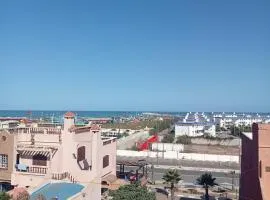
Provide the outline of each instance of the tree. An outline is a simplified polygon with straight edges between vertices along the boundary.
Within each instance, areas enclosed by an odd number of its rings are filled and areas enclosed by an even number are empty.
[[[241,126],[236,127],[238,126],[231,126],[230,129],[231,135],[238,137],[241,137],[239,136],[243,133],[241,132],[252,132],[252,130],[251,126],[239,125]]]
[[[11,198],[8,194],[4,192],[0,192],[0,200],[11,200]]]
[[[178,136],[176,142],[176,143],[181,144],[186,144],[184,145],[191,144],[192,143],[191,138],[186,135],[182,135],[184,136]]]
[[[181,177],[180,175],[176,169],[171,169],[167,171],[166,172],[163,176],[164,183],[169,184],[170,184],[171,196],[171,200],[174,200],[174,196],[175,184],[178,184],[179,181],[183,179]]]
[[[218,184],[215,182],[216,178],[213,178],[211,173],[205,173],[203,174],[199,177],[197,178],[197,182],[198,184],[203,186],[205,189],[205,200],[209,200],[209,196],[208,191],[209,187],[212,187]]]
[[[220,132],[221,130],[221,129],[220,125],[217,125],[215,126],[216,132]]]
[[[109,192],[109,196],[113,197],[113,200],[146,200],[144,199],[151,200],[156,200],[155,193],[148,191],[148,189],[147,188],[142,186],[138,183],[133,183],[135,184],[132,184],[121,186],[120,187],[118,190]]]
[[[162,142],[163,143],[172,143],[174,140],[174,136],[170,134],[167,134],[163,137]]]

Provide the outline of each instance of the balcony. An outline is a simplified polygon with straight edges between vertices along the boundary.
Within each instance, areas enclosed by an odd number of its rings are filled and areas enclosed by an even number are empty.
[[[26,127],[24,128],[13,128],[9,129],[10,134],[11,133],[26,134],[46,134],[61,135],[61,131],[63,131],[59,128],[55,128],[47,127],[48,128],[42,127]]]
[[[27,166],[23,164],[18,164],[15,166],[16,172],[29,174],[33,174],[46,175],[48,171],[48,167],[41,167]]]

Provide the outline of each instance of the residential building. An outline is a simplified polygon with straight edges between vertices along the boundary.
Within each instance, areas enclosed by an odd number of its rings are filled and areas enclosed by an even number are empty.
[[[240,187],[240,200],[270,200],[270,189],[269,191],[270,183],[270,124],[259,124],[255,123],[252,127],[252,133],[243,133],[242,136],[241,168]]]
[[[87,118],[86,120],[90,123],[98,124],[102,124],[111,123],[113,122],[113,119],[111,118]]]
[[[13,165],[14,145],[14,135],[10,134],[5,130],[0,130],[0,191],[4,190],[4,189],[6,185],[10,185],[11,181],[11,176],[13,169]]]
[[[8,120],[4,121],[0,121],[0,129],[6,129],[18,127],[19,123],[18,121],[14,120]]]
[[[181,136],[185,135],[191,137],[203,136],[203,135],[207,134],[211,136],[215,137],[216,135],[215,125],[211,123],[207,123],[189,122],[182,122],[175,124],[175,137]]]
[[[116,138],[101,137],[101,129],[99,125],[75,126],[75,113],[69,112],[64,115],[64,127],[38,127],[18,128],[10,129],[7,139],[1,143],[0,151],[0,155],[4,155],[8,157],[8,166],[6,166],[6,160],[2,161],[4,167],[9,169],[5,173],[4,179],[11,182],[12,185],[30,188],[36,188],[53,181],[67,181],[77,183],[83,185],[83,191],[71,199],[83,199],[86,195],[88,199],[101,199],[101,183],[107,180],[107,177],[115,177],[116,173]],[[4,170],[0,168],[1,172]],[[5,146],[8,146],[7,150]]]
[[[260,118],[240,118],[234,121],[234,125],[238,127],[241,126],[250,126],[254,123],[261,123],[263,120]]]

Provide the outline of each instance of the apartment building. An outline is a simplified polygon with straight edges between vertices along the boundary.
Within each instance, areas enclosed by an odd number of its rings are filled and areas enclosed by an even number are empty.
[[[200,122],[180,122],[176,124],[175,125],[175,137],[186,135],[186,136],[193,137],[202,136],[206,134],[214,137],[216,136],[216,132],[215,125],[212,123],[204,122],[198,123]]]
[[[270,124],[259,124],[255,123],[252,127],[252,133],[246,133],[242,134],[242,141],[241,164],[240,190],[240,200],[270,200],[270,147]]]
[[[3,133],[0,137],[2,138],[0,148],[0,154],[2,158],[0,169],[0,180],[9,181],[15,186],[30,188],[37,188],[47,183],[54,181],[65,181],[81,184],[83,188],[82,192],[76,195],[75,199],[81,199],[86,196],[90,199],[101,199],[101,183],[107,180],[107,177],[115,177],[116,173],[116,138],[101,137],[101,129],[98,125],[78,126],[75,125],[75,113],[69,112],[64,115],[64,127],[33,127],[9,129],[9,133]],[[6,166],[6,160],[9,160]]]

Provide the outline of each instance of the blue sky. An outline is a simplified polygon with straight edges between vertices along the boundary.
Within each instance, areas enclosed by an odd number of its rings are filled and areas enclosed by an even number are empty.
[[[158,0],[114,1],[107,0],[101,1],[77,1],[69,0],[47,1],[0,1],[0,80],[1,90],[0,109],[93,110],[119,110],[180,111],[270,111],[270,4],[269,0],[253,1],[181,0],[162,1]]]

